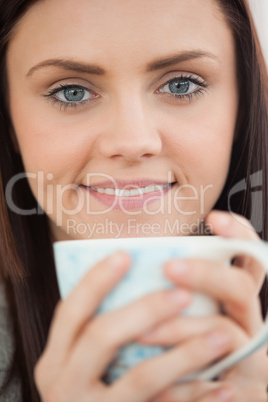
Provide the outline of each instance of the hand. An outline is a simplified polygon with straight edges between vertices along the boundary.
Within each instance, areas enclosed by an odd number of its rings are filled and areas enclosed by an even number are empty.
[[[226,353],[233,350],[232,342],[223,330],[221,334],[208,331],[185,343],[183,348],[174,348],[153,359],[148,360],[130,370],[116,382],[109,386],[100,381],[107,367],[113,358],[118,348],[136,339],[156,325],[175,317],[191,300],[190,292],[176,289],[154,293],[139,300],[119,310],[96,316],[94,314],[103,299],[126,273],[130,265],[129,256],[122,253],[118,253],[100,263],[87,273],[85,277],[65,300],[60,302],[56,309],[46,347],[35,368],[35,379],[39,393],[43,402],[80,402],[87,401],[101,402],[105,401],[114,402],[147,402],[169,387],[179,378],[184,377],[187,373],[205,366]],[[191,359],[191,353],[195,353],[195,359]]]
[[[186,341],[209,330],[226,330],[232,337],[236,350],[248,342],[260,329],[263,323],[258,295],[265,277],[264,269],[249,257],[239,255],[231,269],[215,269],[215,262],[200,260],[180,260],[168,263],[165,268],[166,274],[175,284],[188,289],[205,293],[222,303],[226,312],[226,316],[220,315],[202,318],[177,317],[164,324],[159,325],[139,341],[146,344],[156,344],[165,346],[178,345],[183,346]],[[152,402],[188,402],[192,401],[205,402],[219,401],[223,400],[235,402],[267,402],[268,367],[267,346],[222,374],[217,381],[209,382],[196,382],[175,386],[170,388]],[[207,217],[207,222],[211,224],[215,234],[222,236],[260,241],[257,235],[246,219],[221,212],[214,211]]]

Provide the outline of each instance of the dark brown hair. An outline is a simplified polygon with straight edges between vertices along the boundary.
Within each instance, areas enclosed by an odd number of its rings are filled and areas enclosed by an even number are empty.
[[[24,170],[21,158],[15,151],[11,139],[12,122],[9,115],[7,100],[8,84],[6,79],[5,60],[6,50],[14,28],[19,20],[33,4],[41,0],[0,0],[0,174],[0,225],[1,229],[0,246],[0,275],[4,283],[12,320],[15,346],[13,360],[6,381],[6,385],[13,376],[19,376],[22,386],[23,402],[35,402],[40,401],[33,379],[33,369],[44,348],[49,327],[55,306],[60,297],[57,284],[47,217],[43,214],[24,216],[14,213],[8,208],[5,197],[5,188],[11,178]],[[237,121],[237,138],[234,143],[228,179],[216,207],[223,210],[228,210],[228,195],[234,184],[242,180],[247,184],[245,191],[232,199],[232,210],[249,218],[252,214],[250,176],[256,172],[262,172],[262,192],[263,196],[261,208],[258,213],[262,220],[260,236],[268,241],[268,221],[267,212],[268,188],[267,184],[268,176],[267,156],[268,152],[268,85],[267,72],[252,18],[245,0],[216,0],[224,13],[235,38],[237,58],[237,74],[240,86],[240,108]],[[13,198],[17,205],[26,210],[38,206],[26,179],[18,182],[13,191]],[[267,309],[267,284],[264,284],[261,295],[263,315]]]

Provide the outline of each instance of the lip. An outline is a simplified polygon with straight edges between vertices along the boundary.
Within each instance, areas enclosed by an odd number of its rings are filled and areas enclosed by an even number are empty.
[[[142,209],[145,205],[148,206],[166,196],[168,192],[169,192],[177,182],[169,183],[167,181],[151,180],[136,180],[132,181],[120,180],[116,180],[117,187],[109,181],[99,183],[95,183],[91,187],[100,188],[110,188],[117,189],[115,188],[128,189],[134,189],[146,187],[152,185],[162,185],[171,184],[167,188],[157,191],[140,195],[129,197],[124,197],[99,193],[95,191],[89,186],[81,185],[89,194],[101,203],[107,207],[116,210],[127,211],[131,211],[135,210]]]
[[[85,184],[84,186],[88,188],[90,187],[103,188],[109,188],[118,189],[116,188],[125,189],[134,189],[141,188],[153,185],[163,185],[168,184],[167,180],[161,180],[163,181],[151,179],[137,179],[131,180],[115,179],[112,181],[113,180],[108,180],[100,182],[94,183],[90,183],[90,185]],[[171,184],[174,182],[170,183]]]

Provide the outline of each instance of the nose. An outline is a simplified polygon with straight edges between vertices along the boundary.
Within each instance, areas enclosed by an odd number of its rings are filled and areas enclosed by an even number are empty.
[[[121,157],[121,158],[131,162],[140,161],[146,158],[156,156],[162,151],[162,142],[160,133],[157,131],[155,122],[152,118],[150,112],[146,110],[141,101],[137,100],[134,104],[133,97],[131,101],[128,100],[117,105],[117,107],[113,109],[112,117],[109,119],[110,123],[106,125],[106,132],[102,134],[99,143],[99,150],[101,154],[107,158]]]

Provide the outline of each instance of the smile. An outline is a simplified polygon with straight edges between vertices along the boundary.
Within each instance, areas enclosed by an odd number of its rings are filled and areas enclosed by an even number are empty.
[[[168,194],[176,183],[177,182],[172,183],[158,184],[141,183],[139,187],[137,183],[121,183],[122,188],[123,186],[133,187],[128,189],[120,188],[105,187],[106,183],[102,183],[103,187],[95,186],[88,186],[82,185],[82,188],[95,199],[102,204],[109,208],[116,210],[130,211],[140,209],[153,203],[160,200]]]
[[[145,187],[133,189],[125,189],[115,188],[117,189],[111,188],[104,188],[90,187],[91,189],[92,190],[102,194],[105,194],[113,196],[124,197],[133,197],[145,194],[147,194],[167,189],[167,188],[173,184],[169,183],[168,183],[164,185],[153,185]]]

